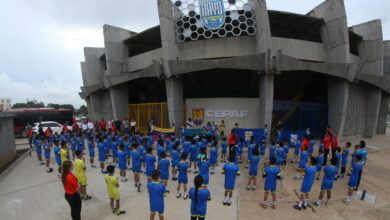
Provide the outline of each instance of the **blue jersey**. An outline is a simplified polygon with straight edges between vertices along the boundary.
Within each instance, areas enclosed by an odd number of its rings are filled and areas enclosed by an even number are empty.
[[[127,160],[127,154],[123,151],[119,150],[117,153],[118,161],[118,165],[120,170],[126,170],[127,168],[126,162]]]
[[[180,154],[178,150],[173,150],[171,153],[171,159],[172,157],[171,164],[172,162],[172,167],[177,167],[177,166],[180,161]]]
[[[225,141],[221,143],[222,153],[226,153],[227,151],[227,142]]]
[[[265,144],[261,144],[260,147],[260,155],[263,156],[265,155],[266,148],[266,144],[264,143]]]
[[[209,173],[210,161],[206,160],[208,161],[203,161],[199,163],[198,162],[199,169],[199,173],[204,179],[204,185],[208,185],[209,183]]]
[[[90,157],[94,157],[95,156],[95,152],[93,144],[90,140],[88,143],[88,148]]]
[[[132,166],[132,168],[134,173],[139,173],[141,168],[141,160],[140,162],[141,155],[139,151],[137,150],[134,150],[130,151]]]
[[[248,145],[248,153],[247,158],[249,161],[252,155],[253,149],[254,151],[255,145],[252,143]]]
[[[275,156],[275,152],[276,148],[275,146],[270,146],[269,149],[269,160],[273,157]]]
[[[284,151],[282,147],[281,149],[280,147],[276,149],[276,164],[278,165],[282,165],[284,155]]]
[[[338,172],[338,170],[335,166],[329,165],[327,165],[324,169],[324,177],[321,186],[321,190],[331,190],[333,189],[334,179]]]
[[[295,156],[299,155],[301,144],[300,140],[299,142],[298,140],[296,144],[294,147],[294,154]]]
[[[162,153],[166,153],[166,148],[165,148],[161,146],[157,148],[158,161],[159,160],[160,161],[162,157],[161,158]]]
[[[141,162],[144,162],[143,158],[142,158],[145,154],[145,147],[142,145],[138,147],[138,151],[140,154],[141,158]]]
[[[359,173],[362,171],[364,163],[362,162],[355,163],[354,160],[352,163],[351,174],[350,178],[348,182],[348,187],[352,188],[356,188],[358,184],[359,178]]]
[[[169,160],[165,158],[165,159],[162,158],[159,162],[160,179],[164,180],[168,180],[169,178],[169,170],[170,164]]]
[[[146,175],[149,177],[151,177],[152,173],[155,169],[155,165],[156,159],[153,155],[148,154],[144,156],[144,158],[146,165]]]
[[[243,152],[243,143],[242,142],[238,142],[237,145],[237,150],[238,154],[242,154]]]
[[[194,216],[205,216],[207,211],[207,202],[210,197],[210,193],[208,189],[205,189],[201,188],[197,190],[197,197],[196,195],[197,200],[195,202],[195,193],[196,191],[194,187],[192,187],[189,191],[189,196],[191,199],[191,215]]]
[[[357,155],[361,155],[362,160],[361,158],[361,160],[364,164],[367,156],[367,152],[365,148],[361,148],[363,149],[360,149],[355,152],[355,156]]]
[[[284,145],[283,148],[284,152],[283,159],[286,160],[289,152],[289,146],[288,145]]]
[[[60,153],[61,148],[58,146],[54,146],[53,150],[55,158],[56,161],[59,166],[60,166],[62,165]]]
[[[240,174],[239,168],[237,164],[233,163],[226,163],[223,168],[223,172],[225,175],[225,183],[224,185],[225,189],[229,190],[233,190],[235,186],[235,184],[236,176]]]
[[[279,178],[281,174],[280,175],[281,171],[280,168],[272,165],[271,166],[267,166],[264,170],[264,171],[263,175],[265,179],[264,186],[264,190],[267,191],[275,192],[276,190],[278,176]]]
[[[51,151],[50,146],[47,144],[43,144],[42,147],[44,151],[44,155],[46,159],[50,159],[50,155]]]
[[[183,153],[187,154],[188,156],[190,149],[191,143],[187,141],[185,143],[184,141],[183,148]]]
[[[337,159],[336,167],[339,168],[340,168],[341,162],[341,153],[337,152],[335,155],[336,161]]]
[[[304,172],[305,172],[304,177],[301,188],[301,192],[304,193],[308,193],[310,192],[316,175],[317,169],[315,166],[306,166]]]
[[[319,151],[320,149],[323,153],[324,151],[324,144],[322,142],[319,146]]]
[[[190,150],[190,161],[193,162],[197,160],[198,149],[197,146],[193,145],[191,145]]]
[[[258,156],[252,155],[250,158],[249,175],[250,176],[257,176],[258,172],[258,166],[260,161],[260,157]]]
[[[218,159],[218,152],[216,148],[212,147],[210,150],[210,163],[212,164],[216,164]]]
[[[324,156],[321,154],[322,155],[318,155],[317,158],[317,166],[316,164],[317,171],[321,171],[324,160]]]
[[[181,184],[186,184],[188,183],[188,179],[187,170],[189,166],[187,162],[179,162],[177,166],[178,166],[178,183]]]
[[[344,149],[344,151],[342,155],[342,167],[346,167],[347,161],[348,163],[348,158],[350,151],[349,149]]]
[[[299,167],[300,168],[302,169],[305,168],[307,161],[308,154],[307,151],[302,151],[300,156]]]
[[[99,143],[98,146],[99,160],[100,162],[104,162],[105,160],[105,145],[103,143]]]
[[[309,146],[308,153],[311,154],[314,152],[314,148],[315,142],[316,141],[312,140],[309,142]]]
[[[149,193],[150,211],[153,213],[157,213],[162,214],[164,213],[164,199],[165,195],[167,192],[166,188],[163,184],[156,182],[155,182],[152,181],[147,184],[147,188]]]
[[[118,144],[120,143],[116,142],[112,142],[111,145],[111,146],[113,157],[117,157],[115,158],[119,157],[117,156],[118,148]]]

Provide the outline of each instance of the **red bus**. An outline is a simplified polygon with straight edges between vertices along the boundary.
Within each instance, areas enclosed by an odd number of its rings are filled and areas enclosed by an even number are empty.
[[[14,120],[14,132],[15,136],[19,136],[26,137],[26,126],[28,122],[33,128],[35,122],[36,123],[47,121],[54,121],[63,124],[67,122],[70,126],[73,122],[73,111],[66,109],[42,108],[22,108],[18,109],[10,109],[5,112],[10,112],[15,115]]]

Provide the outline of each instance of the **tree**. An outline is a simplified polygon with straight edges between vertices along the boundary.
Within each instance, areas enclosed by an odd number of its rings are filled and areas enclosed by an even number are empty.
[[[69,104],[63,104],[58,106],[60,107],[58,108],[64,109],[68,109],[74,111],[75,109],[73,105]]]
[[[11,107],[14,108],[41,108],[45,107],[44,103],[42,102],[33,101],[29,101],[26,103],[16,103]]]
[[[60,105],[58,104],[49,103],[48,105],[47,103],[47,107],[50,108],[59,109],[60,107]]]
[[[88,114],[88,108],[84,105],[80,106],[80,107],[77,111],[77,115],[82,116],[87,116]]]

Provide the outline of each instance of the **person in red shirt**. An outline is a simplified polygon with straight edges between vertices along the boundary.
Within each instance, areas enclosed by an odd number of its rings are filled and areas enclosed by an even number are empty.
[[[104,118],[102,118],[100,124],[100,126],[101,130],[105,130],[106,128],[106,120],[105,122]]]
[[[79,126],[78,125],[77,122],[73,123],[72,128],[73,133],[74,132],[77,132],[79,130]]]
[[[332,158],[334,158],[336,153],[336,151],[339,146],[339,141],[338,137],[336,133],[330,133],[332,134],[331,138],[332,137],[331,145],[332,151]]]
[[[301,145],[301,152],[305,150],[307,151],[310,145],[309,137],[306,135],[305,135]]]
[[[71,215],[73,220],[81,220],[81,212],[82,204],[80,195],[78,192],[78,181],[77,179],[71,171],[73,170],[73,166],[72,162],[68,160],[69,161],[64,161],[62,167],[62,174],[61,178],[64,188],[65,194],[65,198],[69,204],[71,208]]]
[[[236,156],[236,150],[237,138],[237,134],[235,133],[235,129],[232,129],[231,132],[228,137],[229,153],[229,158],[232,155]]]
[[[45,134],[45,135],[47,138],[52,134],[52,130],[50,126],[46,129]]]
[[[331,141],[332,138],[331,137],[330,130],[329,132],[328,128],[325,136],[324,139],[323,143],[324,141],[324,159],[323,166],[326,166],[327,162],[330,149]]]
[[[34,147],[32,145],[32,143],[33,131],[31,127],[27,128],[26,134],[29,142],[30,148]]]
[[[65,134],[68,130],[67,123],[64,123],[63,126],[62,130]]]

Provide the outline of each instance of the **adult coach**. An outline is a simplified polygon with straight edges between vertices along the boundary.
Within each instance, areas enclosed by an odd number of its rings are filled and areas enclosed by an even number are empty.
[[[326,166],[328,158],[329,152],[330,152],[331,138],[331,133],[330,133],[331,131],[327,129],[324,139],[324,157],[323,166]]]
[[[233,130],[232,128],[231,132],[228,137],[229,153],[229,158],[232,155],[236,156],[236,149],[237,139],[237,135],[234,128]]]
[[[63,169],[62,173],[62,177],[61,177],[65,192],[65,198],[69,204],[71,208],[71,215],[73,220],[81,220],[81,212],[82,204],[80,195],[78,192],[78,181],[77,179],[71,171],[73,170],[73,166],[71,161],[64,161],[63,164],[62,169]]]

